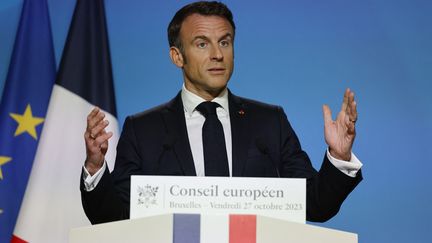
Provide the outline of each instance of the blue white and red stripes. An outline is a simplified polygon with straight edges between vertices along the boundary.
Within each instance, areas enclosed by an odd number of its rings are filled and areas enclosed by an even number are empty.
[[[256,224],[257,220],[255,215],[209,215],[187,214],[173,214],[173,243],[233,243],[256,243]]]

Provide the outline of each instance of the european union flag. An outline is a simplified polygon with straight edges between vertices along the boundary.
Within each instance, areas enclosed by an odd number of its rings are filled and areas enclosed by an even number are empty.
[[[23,6],[19,25],[5,85],[1,99],[0,110],[0,229],[0,242],[9,242],[13,231],[25,190],[40,137],[55,77],[56,69],[51,32],[49,14],[46,0],[25,0]]]

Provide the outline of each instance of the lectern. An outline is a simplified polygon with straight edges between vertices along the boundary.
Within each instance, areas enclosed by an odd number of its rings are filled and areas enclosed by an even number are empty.
[[[279,219],[256,215],[220,215],[186,214],[165,214],[156,216],[146,217],[138,219],[126,220],[78,228],[71,230],[69,239],[70,243],[101,242],[107,243],[127,242],[176,243],[285,243],[289,242],[302,243],[357,243],[358,239],[357,234],[305,224],[297,223]]]

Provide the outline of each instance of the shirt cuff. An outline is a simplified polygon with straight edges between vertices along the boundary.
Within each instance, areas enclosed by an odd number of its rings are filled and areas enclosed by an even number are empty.
[[[87,191],[88,192],[93,190],[97,185],[101,179],[107,166],[105,161],[104,161],[103,165],[92,177],[90,174],[85,167],[86,166],[83,166],[84,176],[84,183],[85,191]]]
[[[357,157],[352,153],[351,154],[351,160],[349,161],[345,161],[334,158],[330,153],[328,148],[327,150],[327,156],[329,160],[335,167],[348,176],[352,177],[356,177],[357,173],[362,167],[363,165]]]

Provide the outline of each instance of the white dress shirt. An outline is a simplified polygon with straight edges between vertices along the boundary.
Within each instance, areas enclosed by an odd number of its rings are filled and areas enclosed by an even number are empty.
[[[206,118],[195,108],[200,104],[206,100],[187,90],[183,84],[181,95],[184,109],[188,136],[197,176],[205,176],[204,157],[202,137],[202,128]],[[230,119],[229,115],[228,92],[226,88],[219,96],[212,100],[220,105],[216,110],[217,115],[223,127],[229,168],[229,175],[232,176],[232,145]]]
[[[205,117],[200,112],[195,109],[198,105],[206,100],[187,90],[183,84],[181,95],[181,97],[183,104],[188,136],[197,176],[205,176],[204,161],[202,134],[202,127],[205,121]],[[231,129],[229,113],[228,92],[226,88],[219,96],[212,100],[220,105],[216,111],[219,119],[223,127],[226,147],[229,167],[230,177],[232,174],[232,148]],[[327,156],[330,162],[343,173],[351,177],[355,177],[357,173],[361,168],[362,164],[353,153],[351,156],[351,161],[343,161],[332,157],[327,148]],[[88,173],[84,166],[84,183],[86,191],[90,191],[94,189],[100,180],[104,172],[107,167],[105,162],[102,168],[92,176]]]

